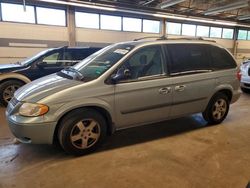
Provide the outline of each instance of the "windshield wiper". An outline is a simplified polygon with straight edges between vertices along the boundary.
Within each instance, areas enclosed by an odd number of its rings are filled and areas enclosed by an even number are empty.
[[[73,79],[82,80],[83,80],[84,76],[77,70],[72,67],[68,67],[62,70],[63,72],[66,71],[66,72],[69,71],[75,73],[74,75],[77,75],[74,77],[73,75]]]

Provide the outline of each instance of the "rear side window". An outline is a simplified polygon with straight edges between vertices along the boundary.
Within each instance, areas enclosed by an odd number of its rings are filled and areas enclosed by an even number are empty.
[[[167,49],[169,56],[171,60],[170,69],[170,73],[176,73],[193,71],[202,70],[210,70],[210,63],[207,53],[208,55],[207,49],[207,45],[199,44],[167,44]]]
[[[225,49],[217,47],[218,46],[211,46],[210,49],[210,53],[212,61],[212,66],[214,70],[218,70],[231,68],[235,68],[236,66],[236,64],[233,58],[232,57]]]

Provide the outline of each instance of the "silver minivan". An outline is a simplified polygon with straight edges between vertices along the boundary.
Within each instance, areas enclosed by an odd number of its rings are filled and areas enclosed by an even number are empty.
[[[24,86],[17,91],[7,107],[6,113],[9,126],[13,134],[23,143],[51,144],[58,141],[66,152],[76,155],[81,155],[95,150],[108,134],[120,129],[156,122],[201,112],[208,124],[219,124],[225,119],[228,113],[230,103],[234,103],[240,97],[238,70],[235,60],[227,50],[213,42],[203,40],[171,39],[167,40],[144,40],[120,43],[111,45],[95,53],[76,65],[72,67],[34,81]]]

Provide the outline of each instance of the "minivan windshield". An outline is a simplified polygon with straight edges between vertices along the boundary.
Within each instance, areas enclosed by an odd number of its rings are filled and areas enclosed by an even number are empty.
[[[129,52],[134,48],[134,45],[128,44],[117,44],[115,45],[111,45],[98,51],[77,64],[70,69],[64,70],[61,71],[61,72],[73,78],[73,79],[78,78],[78,80],[86,81],[90,81],[96,79],[109,69],[122,58]],[[72,76],[72,73],[79,75],[77,76]],[[75,69],[75,71],[74,71],[71,69]]]

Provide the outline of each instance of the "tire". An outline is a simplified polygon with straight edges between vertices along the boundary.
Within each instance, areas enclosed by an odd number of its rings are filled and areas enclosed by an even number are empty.
[[[94,110],[85,108],[87,109],[81,109],[75,110],[66,115],[60,122],[58,132],[58,139],[61,146],[67,153],[78,156],[90,153],[97,149],[99,145],[103,142],[107,134],[107,125],[105,120],[103,116],[98,112]]]
[[[6,81],[2,83],[1,82],[0,89],[0,103],[4,105],[5,106],[7,106],[9,101],[11,100],[14,95],[14,92],[22,86],[24,85],[24,83],[20,81],[16,80],[10,80]]]
[[[245,93],[250,93],[250,89],[245,88],[241,87],[241,90]]]
[[[206,106],[206,110],[202,113],[203,117],[208,123],[208,124],[213,125],[220,124],[226,117],[228,113],[230,103],[228,98],[225,94],[221,93],[218,93],[214,95],[209,102],[207,108]]]

